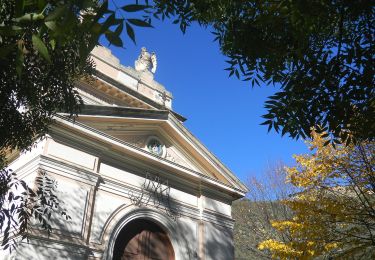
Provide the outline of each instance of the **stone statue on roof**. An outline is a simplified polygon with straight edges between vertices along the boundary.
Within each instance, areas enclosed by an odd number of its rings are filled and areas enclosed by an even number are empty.
[[[138,58],[135,62],[135,69],[138,71],[150,71],[153,73],[155,73],[157,65],[157,62],[156,55],[153,51],[150,55],[149,51],[148,53],[145,47],[141,47],[141,52]]]

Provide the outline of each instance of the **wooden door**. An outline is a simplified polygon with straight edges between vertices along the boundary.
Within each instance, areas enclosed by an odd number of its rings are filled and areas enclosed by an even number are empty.
[[[174,260],[174,254],[172,245],[166,233],[158,226],[151,221],[143,220],[134,220],[124,227],[117,238],[115,246],[114,259],[129,260]]]

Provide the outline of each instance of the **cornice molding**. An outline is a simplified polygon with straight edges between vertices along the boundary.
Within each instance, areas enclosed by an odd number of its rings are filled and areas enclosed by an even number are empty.
[[[164,158],[162,158],[151,153],[132,144],[123,141],[79,122],[72,122],[71,120],[67,120],[65,116],[57,115],[55,119],[57,124],[51,127],[51,132],[55,132],[62,135],[66,135],[71,136],[70,132],[66,130],[64,131],[61,127],[64,126],[69,129],[74,129],[82,133],[87,136],[101,141],[101,143],[106,143],[112,146],[120,148],[122,150],[134,155],[141,156],[145,159],[161,166],[168,167],[171,171],[175,171],[183,175],[181,176],[188,176],[191,178],[195,179],[197,183],[202,182],[214,186],[232,194],[238,198],[245,196],[245,191],[241,189],[233,187],[222,182],[218,180],[180,165],[172,162]],[[105,152],[109,153],[114,152],[107,148]],[[96,145],[93,141],[89,143]]]

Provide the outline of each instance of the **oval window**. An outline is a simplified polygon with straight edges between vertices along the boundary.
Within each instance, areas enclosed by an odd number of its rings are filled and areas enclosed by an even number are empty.
[[[147,145],[147,149],[152,153],[159,156],[163,156],[164,152],[164,146],[159,140],[155,138],[152,138],[148,141]]]

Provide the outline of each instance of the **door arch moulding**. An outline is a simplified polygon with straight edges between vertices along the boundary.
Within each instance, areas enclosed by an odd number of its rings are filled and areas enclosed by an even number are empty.
[[[113,256],[114,248],[116,240],[119,234],[124,227],[133,220],[142,219],[148,220],[158,225],[168,236],[172,245],[175,255],[175,260],[185,259],[181,249],[187,246],[185,244],[183,239],[179,237],[177,229],[177,222],[171,219],[167,216],[162,214],[164,212],[159,212],[153,209],[147,208],[139,208],[133,209],[126,208],[119,212],[115,216],[110,219],[112,223],[108,223],[108,227],[113,226],[110,231],[110,234],[107,243],[103,258],[107,260],[112,260]]]

